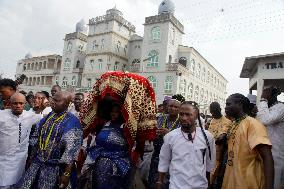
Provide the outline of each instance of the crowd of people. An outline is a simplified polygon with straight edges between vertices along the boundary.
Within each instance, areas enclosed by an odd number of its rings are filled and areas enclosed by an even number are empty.
[[[165,98],[163,104],[156,106],[154,91],[147,79],[134,74],[119,72],[105,73],[96,83],[89,94],[64,92],[59,85],[52,86],[50,91],[26,92],[18,90],[17,83],[10,79],[0,79],[1,108],[0,113],[0,189],[51,189],[55,188],[104,189],[254,189],[284,189],[284,104],[278,101],[277,97],[281,92],[280,88],[272,87],[264,89],[260,102],[256,106],[256,96],[251,95],[233,94],[228,97],[223,112],[218,102],[212,102],[209,107],[210,115],[204,116],[200,111],[198,103],[186,100],[181,94]]]

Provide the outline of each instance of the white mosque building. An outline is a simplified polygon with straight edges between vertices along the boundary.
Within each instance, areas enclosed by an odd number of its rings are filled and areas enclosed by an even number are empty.
[[[62,66],[56,67],[57,71],[53,74],[52,84],[58,84],[64,88],[75,91],[89,91],[91,87],[104,72],[120,70],[132,72],[145,76],[151,83],[156,92],[157,102],[161,104],[165,96],[169,96],[180,93],[188,100],[196,100],[200,105],[202,112],[207,113],[209,104],[213,101],[218,101],[223,107],[225,102],[227,81],[195,48],[186,46],[182,44],[182,37],[184,34],[184,27],[174,15],[175,9],[174,3],[170,0],[165,0],[160,3],[157,15],[146,17],[144,25],[144,33],[143,37],[136,34],[134,26],[124,18],[122,12],[115,7],[106,11],[105,15],[90,19],[87,27],[83,20],[76,24],[76,32],[65,35],[62,59]],[[26,70],[23,70],[23,64],[18,64],[17,74],[25,74]]]

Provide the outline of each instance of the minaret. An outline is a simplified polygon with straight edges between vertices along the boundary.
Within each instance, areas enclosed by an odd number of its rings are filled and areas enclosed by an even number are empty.
[[[184,34],[184,26],[175,18],[174,14],[175,8],[174,3],[170,0],[163,0],[159,6],[158,15],[147,17],[145,18],[144,29],[144,37],[142,51],[142,58],[141,72],[145,73],[150,72],[163,72],[167,70],[167,63],[174,63],[178,62],[178,52],[177,50],[182,41],[182,34]]]
[[[85,50],[86,52],[87,36],[88,28],[84,20],[82,18],[76,25],[75,32],[67,34],[66,35],[64,41],[64,45],[60,75],[56,76],[57,77],[56,81],[59,81],[59,85],[63,87],[71,87],[75,88],[81,86],[82,74],[86,55]]]

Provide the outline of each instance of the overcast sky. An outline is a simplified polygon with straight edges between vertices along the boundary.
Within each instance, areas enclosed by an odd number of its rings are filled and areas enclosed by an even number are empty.
[[[183,38],[183,45],[192,46],[200,52],[229,82],[227,89],[228,93],[240,92],[244,94],[248,94],[248,80],[239,78],[240,73],[245,57],[280,52],[284,52],[284,0],[172,0],[175,4],[176,9],[175,15],[185,27],[185,34]],[[136,30],[139,35],[143,36],[143,25],[145,17],[157,14],[158,8],[161,0],[50,0],[40,1],[38,0],[0,0],[0,72],[4,73],[4,77],[9,77],[13,78],[16,68],[16,62],[30,52],[35,56],[39,55],[56,54],[62,54],[63,44],[63,39],[66,33],[70,33],[75,31],[75,24],[82,18],[88,22],[88,19],[105,14],[105,11],[115,6],[123,12],[125,18],[136,26]]]

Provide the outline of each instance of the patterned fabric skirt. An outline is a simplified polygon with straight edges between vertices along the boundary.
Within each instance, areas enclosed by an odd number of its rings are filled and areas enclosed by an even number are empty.
[[[18,183],[15,188],[20,189],[54,189],[59,188],[59,180],[61,173],[62,175],[62,170],[59,165],[46,164],[36,161],[34,161],[25,173]],[[77,175],[76,171],[73,170],[70,177],[70,182],[67,188],[67,189],[71,189],[77,188],[76,186],[77,184],[77,180],[76,175]]]
[[[58,186],[59,170],[60,170],[59,166],[48,166],[44,164],[37,162],[33,162],[27,171],[24,175],[20,180],[18,184],[17,188],[22,189],[31,189],[35,188],[42,189],[50,189],[57,188]]]
[[[79,188],[82,189],[130,189],[132,183],[131,182],[132,174],[131,169],[128,174],[124,176],[122,176],[118,174],[118,170],[115,163],[109,159],[107,158],[98,158],[96,162],[88,167],[89,168],[85,171],[83,173],[79,179]]]

